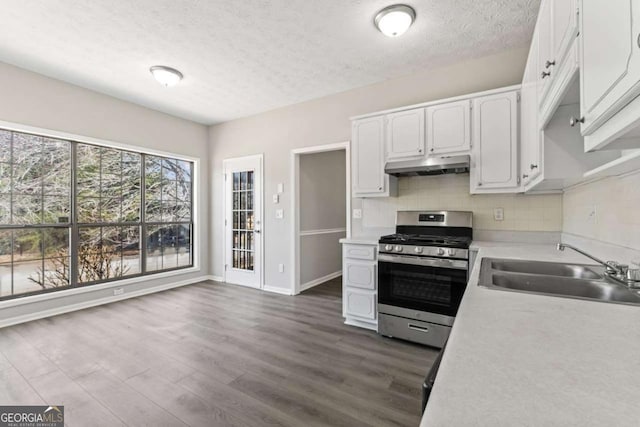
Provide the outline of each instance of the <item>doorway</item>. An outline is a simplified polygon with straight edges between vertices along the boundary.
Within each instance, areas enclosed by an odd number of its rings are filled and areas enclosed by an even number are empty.
[[[293,293],[298,294],[305,290],[340,276],[342,271],[342,260],[339,239],[351,235],[350,213],[351,208],[350,175],[350,157],[349,142],[338,143],[292,150],[291,154],[292,176],[292,257],[292,273]]]
[[[224,282],[256,288],[263,288],[263,241],[262,234],[263,204],[263,155],[251,156],[224,160],[223,164],[224,170],[225,230],[224,258],[225,272]]]

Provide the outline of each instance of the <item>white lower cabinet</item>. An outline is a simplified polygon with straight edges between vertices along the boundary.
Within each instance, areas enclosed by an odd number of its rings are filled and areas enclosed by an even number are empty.
[[[347,324],[377,331],[377,243],[365,244],[360,243],[356,244],[348,242],[343,244],[343,315]]]
[[[361,290],[351,289],[347,289],[345,292],[346,301],[345,301],[347,313],[348,316],[353,316],[370,320],[376,320],[377,316],[376,309],[376,293]]]

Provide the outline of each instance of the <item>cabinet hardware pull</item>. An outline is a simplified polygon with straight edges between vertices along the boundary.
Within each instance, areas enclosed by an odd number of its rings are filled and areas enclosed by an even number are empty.
[[[534,164],[531,164],[530,167],[531,170],[539,168],[538,167],[538,165]]]
[[[555,66],[556,65],[556,61],[555,60],[551,61],[547,60],[545,66],[546,70],[547,69],[552,66]]]
[[[584,117],[579,118],[579,119],[575,117],[571,117],[569,121],[569,123],[571,127],[575,127],[577,123],[584,123],[585,119]]]
[[[482,186],[482,183],[480,182],[478,182],[478,186]]]
[[[432,148],[431,147],[430,152],[433,152],[434,150],[434,148]]]
[[[550,70],[549,72],[543,71],[541,74],[541,78],[544,79],[547,77],[549,77],[551,74]]]
[[[419,149],[418,152],[421,153],[424,151],[421,149]]]
[[[529,177],[529,175],[525,174],[522,175],[523,179],[525,179]]]
[[[379,187],[378,190],[381,191],[382,191],[382,187]]]

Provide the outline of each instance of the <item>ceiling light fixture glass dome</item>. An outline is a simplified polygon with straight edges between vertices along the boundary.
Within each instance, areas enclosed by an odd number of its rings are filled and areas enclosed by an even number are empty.
[[[180,82],[183,78],[183,74],[179,71],[173,68],[165,66],[158,65],[150,67],[150,71],[154,77],[158,82],[166,87],[170,87],[174,86]]]
[[[414,22],[416,15],[415,10],[409,6],[400,4],[396,4],[382,9],[376,16],[374,20],[375,26],[385,35],[389,37],[397,37],[405,33]]]

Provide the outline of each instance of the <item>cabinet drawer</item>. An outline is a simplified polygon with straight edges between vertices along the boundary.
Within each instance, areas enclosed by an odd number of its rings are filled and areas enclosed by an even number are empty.
[[[376,308],[377,298],[377,294],[374,292],[363,290],[351,289],[347,288],[345,291],[345,303],[347,316],[353,316],[371,320],[375,320],[377,317]]]
[[[377,247],[368,245],[343,244],[343,254],[345,258],[368,260],[372,261],[375,260],[376,252]]]
[[[372,290],[376,290],[376,262],[354,261],[345,260],[343,271],[344,285],[347,287],[353,287]]]

